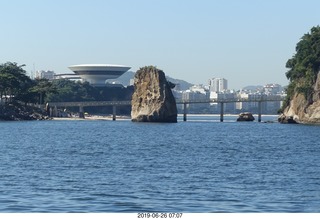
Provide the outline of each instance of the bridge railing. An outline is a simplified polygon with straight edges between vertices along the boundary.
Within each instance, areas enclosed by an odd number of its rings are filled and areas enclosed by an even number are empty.
[[[90,106],[127,106],[131,105],[131,101],[83,101],[81,102],[49,102],[48,104],[51,106],[64,107],[77,106],[81,107]]]
[[[183,104],[202,103],[222,103],[243,102],[257,102],[278,101],[282,101],[286,98],[282,96],[274,96],[270,97],[266,96],[261,96],[263,97],[251,98],[242,98],[222,99],[223,98],[215,99],[210,99],[190,100],[176,99],[176,103],[179,104]],[[78,106],[80,107],[91,106],[127,106],[131,105],[131,101],[129,100],[127,101],[92,101],[70,102],[51,102],[47,103],[51,106],[64,107]]]
[[[215,99],[217,98],[206,99],[194,100],[190,100],[176,99],[176,103],[178,104],[182,104],[187,103],[187,104],[196,103],[223,103],[242,102],[267,102],[278,101],[282,101],[286,98],[282,96],[270,96],[272,97],[266,96],[260,96],[262,97],[250,98],[223,98]]]

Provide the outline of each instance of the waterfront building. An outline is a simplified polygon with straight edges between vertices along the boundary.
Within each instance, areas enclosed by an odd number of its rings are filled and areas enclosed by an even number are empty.
[[[265,102],[261,105],[264,106],[265,104],[265,106],[262,110],[263,113],[268,114],[277,114],[278,110],[281,108],[282,104],[282,102],[280,101],[275,101],[273,102]],[[275,94],[274,96],[276,96]]]
[[[204,85],[195,85],[191,87],[189,88],[191,89],[184,91],[183,91],[181,96],[183,101],[199,101],[203,100],[205,101],[209,101],[209,92],[202,86]],[[187,104],[186,106],[189,112],[194,113],[198,113],[206,111],[209,109],[209,103],[195,103],[193,104]]]
[[[211,78],[213,79],[209,79],[209,83],[210,91],[213,92],[221,92],[228,89],[228,83],[226,79],[222,78]]]
[[[283,89],[281,85],[277,84],[268,84],[264,86],[264,93],[268,95],[273,94],[271,95],[275,95],[281,93],[282,90],[283,92]]]
[[[234,90],[226,90],[219,92],[211,91],[210,94],[210,99],[213,100],[221,101],[225,100],[234,99],[238,96]],[[234,102],[230,102],[232,103],[225,103],[224,111],[227,113],[235,113],[236,107],[236,103]],[[217,103],[210,103],[210,105],[214,112],[220,112],[219,104]]]
[[[263,88],[262,91],[251,92],[253,91],[245,91],[243,90],[238,93],[238,98],[250,100],[258,100],[262,98],[273,98],[282,97],[285,95],[281,86],[274,86],[274,83],[272,86],[268,85],[264,86],[264,90]],[[262,102],[261,105],[261,109],[263,114],[277,114],[277,111],[281,108],[282,104],[282,101],[274,101],[270,102]],[[259,103],[257,102],[239,102],[237,103],[236,104],[236,109],[241,112],[245,112],[246,111],[254,113],[257,113],[259,109]]]
[[[204,94],[207,94],[207,89],[201,84],[199,85],[194,85],[188,89],[192,92],[195,92],[196,94],[196,92]]]
[[[172,92],[176,100],[182,100],[182,97],[183,91],[175,90],[173,88]]]
[[[248,111],[249,112],[254,112],[254,113],[258,111],[258,102],[237,102],[236,105],[236,109],[241,111],[244,112]],[[255,93],[248,93],[244,91],[238,93],[238,98],[243,99],[252,100],[256,100],[261,98],[262,94],[257,92]]]

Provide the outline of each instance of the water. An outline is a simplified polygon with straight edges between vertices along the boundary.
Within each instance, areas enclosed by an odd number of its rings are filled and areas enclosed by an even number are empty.
[[[320,150],[318,138],[320,126],[298,125],[283,125],[276,123],[236,123],[226,117],[227,123],[213,122],[212,118],[188,117],[189,122],[179,122],[175,124],[161,124],[133,123],[129,121],[47,121],[21,122],[0,122],[1,137],[0,142],[0,212],[167,212],[320,212]]]

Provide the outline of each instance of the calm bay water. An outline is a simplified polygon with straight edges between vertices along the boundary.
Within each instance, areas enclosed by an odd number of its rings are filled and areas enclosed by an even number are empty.
[[[233,117],[225,117],[226,122],[218,123],[219,117],[188,117],[189,121],[172,124],[133,123],[129,121],[46,121],[20,122],[0,122],[1,137],[0,142],[0,212],[153,212],[157,211],[168,212],[320,212],[320,148],[318,140],[320,126],[302,125],[283,125],[276,123],[236,123]],[[267,120],[276,120],[273,116]]]

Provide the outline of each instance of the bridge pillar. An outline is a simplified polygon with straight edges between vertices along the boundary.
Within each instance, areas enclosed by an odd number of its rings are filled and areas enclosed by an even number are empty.
[[[115,121],[116,119],[116,105],[113,105],[113,115],[112,120]]]
[[[79,106],[79,118],[83,118],[84,119],[85,118],[83,106]]]
[[[224,115],[224,104],[222,101],[220,104],[220,122],[223,122],[224,117],[223,119]]]
[[[53,117],[53,108],[51,106],[49,109],[49,117]]]
[[[183,106],[183,121],[187,121],[187,105],[184,101]]]
[[[259,101],[258,104],[258,122],[261,122],[262,106],[262,101]]]
[[[53,111],[53,115],[54,117],[58,117],[58,111],[57,106],[55,106]]]

